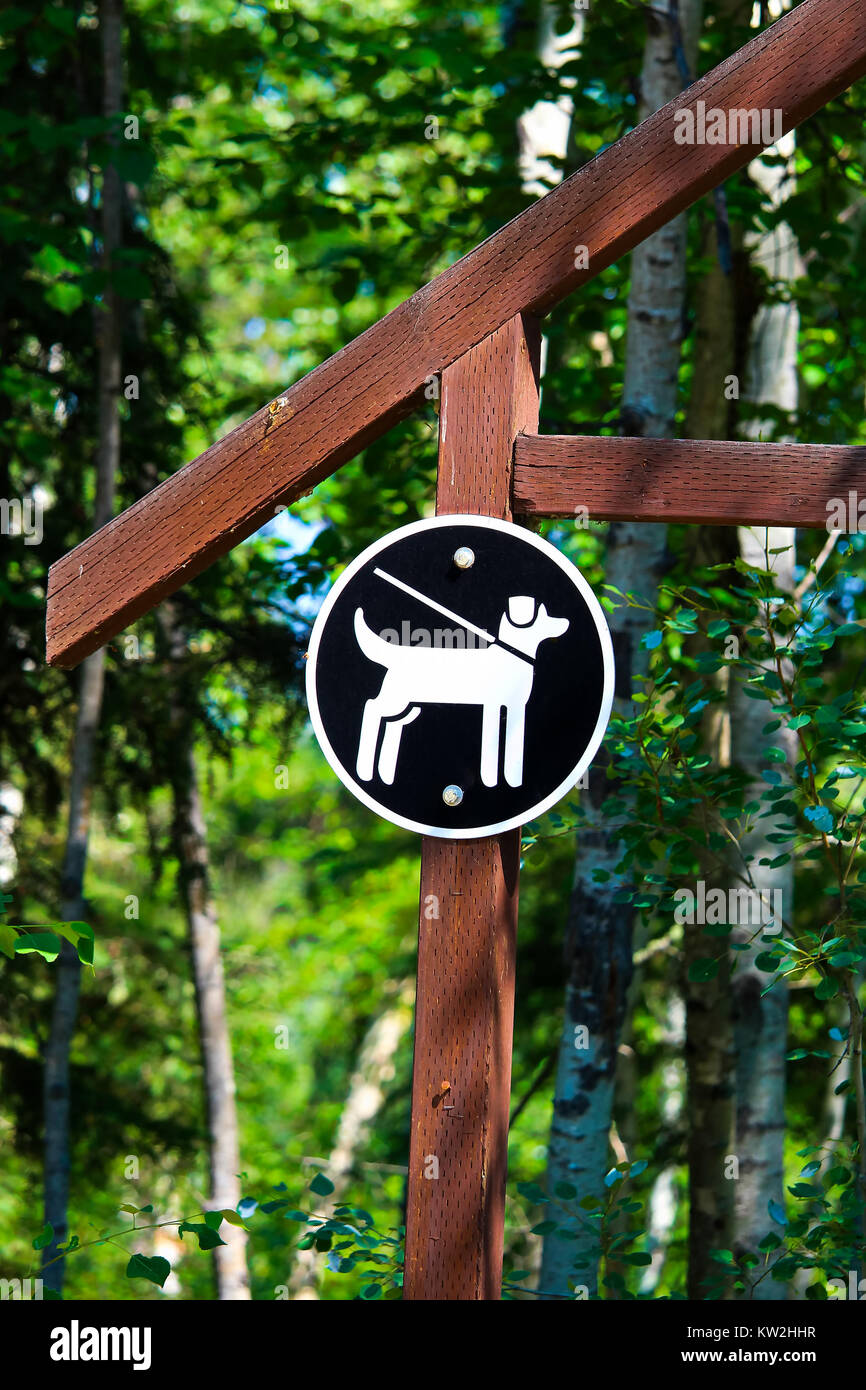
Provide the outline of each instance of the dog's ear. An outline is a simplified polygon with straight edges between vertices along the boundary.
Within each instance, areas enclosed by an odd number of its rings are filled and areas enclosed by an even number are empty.
[[[508,601],[508,618],[511,623],[520,627],[527,626],[532,622],[535,612],[535,599],[531,596],[511,596]]]

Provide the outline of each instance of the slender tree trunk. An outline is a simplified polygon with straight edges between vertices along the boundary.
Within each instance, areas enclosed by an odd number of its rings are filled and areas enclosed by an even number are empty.
[[[80,967],[75,949],[64,940],[56,965],[55,996],[50,1031],[44,1053],[44,1217],[54,1230],[54,1239],[44,1252],[45,1265],[57,1258],[57,1246],[66,1240],[70,1158],[70,1051],[76,1023],[80,983]],[[61,916],[65,922],[85,919],[84,882],[89,837],[93,759],[100,718],[104,679],[104,649],[87,658],[81,668],[78,709],[72,752],[68,828],[61,879]],[[98,345],[99,438],[94,522],[96,530],[110,520],[113,510],[115,480],[120,458],[120,420],[118,411],[121,371],[121,324],[117,297],[109,283],[96,318]],[[100,10],[103,74],[103,115],[112,121],[120,118],[122,94],[122,0],[103,0]],[[120,245],[122,218],[121,185],[117,170],[109,166],[104,173],[101,208],[102,216],[103,268],[110,273],[113,254]],[[65,1260],[59,1260],[44,1271],[45,1286],[60,1291],[63,1283]]]
[[[700,925],[684,927],[683,990],[686,1007],[685,1051],[687,1070],[687,1160],[689,1183],[688,1291],[690,1299],[706,1298],[706,1282],[719,1272],[711,1258],[711,1250],[730,1246],[733,1226],[734,1186],[726,1161],[733,1153],[734,1055],[729,971],[725,965],[714,980],[693,983],[687,976],[692,961],[707,955],[707,940]],[[738,337],[736,288],[740,267],[728,274],[720,262],[715,218],[705,217],[701,251],[711,266],[696,288],[694,367],[686,431],[691,438],[727,438],[735,421],[736,402],[725,388],[725,380],[736,374]],[[697,568],[732,560],[737,550],[729,528],[701,527],[691,537],[690,563]],[[712,707],[704,727],[705,747],[717,766],[730,765],[730,719],[727,706]],[[699,869],[708,886],[728,887],[725,868],[707,859]],[[723,692],[727,691],[727,672],[724,668],[716,677]]]
[[[632,911],[615,900],[622,881],[615,868],[622,854],[615,829],[601,814],[601,805],[610,788],[597,766],[591,775],[586,808],[589,820],[580,837],[566,935],[566,995],[548,1157],[547,1183],[551,1191],[560,1180],[574,1183],[582,1195],[601,1194],[608,1153],[617,1059],[631,974]],[[660,438],[674,433],[685,289],[686,219],[681,215],[632,252],[624,392],[620,426],[623,433]],[[665,527],[629,523],[610,526],[605,579],[620,589],[654,596],[665,565]],[[641,78],[641,120],[675,97],[683,85],[676,53],[679,32],[669,19],[655,10],[646,12],[647,34]],[[630,711],[634,679],[647,669],[641,638],[648,629],[646,615],[637,609],[619,608],[611,620],[617,667],[616,704],[621,711]],[[543,1296],[565,1296],[575,1260],[593,1258],[594,1232],[580,1225],[576,1242],[545,1238],[540,1286]],[[701,22],[702,0],[683,0],[679,18],[686,55],[694,55]],[[592,1296],[597,1290],[597,1268],[577,1274]],[[598,883],[594,871],[605,870],[611,877]]]
[[[562,178],[562,167],[551,162],[551,157],[557,160],[565,158],[574,101],[567,95],[562,95],[559,100],[538,102],[518,120],[519,166],[522,184],[526,192],[542,196]],[[572,28],[566,32],[556,32],[561,9],[550,0],[544,0],[539,9],[537,57],[549,72],[554,72],[577,56],[583,35],[585,14],[572,3],[571,10]],[[563,87],[575,86],[574,78],[562,80]]]
[[[736,1151],[740,1165],[735,1197],[735,1250],[753,1252],[771,1227],[767,1204],[772,1200],[784,1206],[785,1065],[788,995],[783,983],[762,997],[768,976],[755,968],[755,957],[764,948],[753,926],[739,925],[732,934],[733,942],[749,943],[749,950],[737,952],[732,982],[737,1066]],[[766,402],[793,412],[797,405],[797,344],[799,317],[795,303],[763,306],[754,319],[747,392],[755,416]],[[745,697],[739,684],[732,698],[732,757],[751,777],[749,796],[755,800],[766,787],[759,774],[765,762],[767,740],[761,731],[768,718],[767,704]],[[780,589],[794,589],[795,535],[793,528],[739,528],[740,555],[750,564],[774,570]],[[781,894],[782,912],[790,923],[793,912],[793,862],[770,869],[759,861],[777,857],[778,848],[765,838],[779,827],[771,820],[758,820],[740,845],[744,856],[752,856],[751,874],[758,891]],[[782,223],[762,238],[753,257],[775,279],[792,282],[802,270],[792,230]],[[767,166],[758,158],[749,170],[775,207],[782,203],[784,170]],[[791,765],[796,761],[796,736],[783,727],[768,740],[784,751]],[[756,1288],[753,1298],[775,1300],[785,1297],[785,1288],[765,1278]],[[773,427],[759,418],[750,421],[749,434],[766,438]],[[794,136],[781,141],[779,148],[793,156]],[[764,556],[779,547],[787,547],[782,554]]]
[[[653,1260],[642,1275],[639,1292],[644,1297],[653,1297],[663,1272],[668,1246],[677,1215],[676,1168],[673,1163],[657,1172],[647,1204],[647,1233]],[[663,1040],[670,1054],[664,1057],[661,1063],[660,1088],[660,1125],[672,1128],[681,1124],[685,1091],[685,1071],[683,1063],[685,1036],[685,1010],[682,998],[675,994],[668,1002]]]
[[[194,979],[207,1114],[211,1209],[235,1209],[240,1199],[240,1155],[235,1080],[228,1022],[218,919],[210,888],[206,828],[200,796],[194,745],[194,724],[182,674],[188,645],[174,605],[169,600],[159,608],[159,618],[168,646],[171,668],[172,787],[174,802],[174,835]],[[214,1256],[218,1300],[241,1301],[251,1299],[246,1259],[246,1231],[225,1223],[220,1233],[226,1244],[215,1249]]]

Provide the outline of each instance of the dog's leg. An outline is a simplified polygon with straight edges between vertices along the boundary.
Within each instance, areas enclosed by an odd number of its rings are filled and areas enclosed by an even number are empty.
[[[378,698],[370,698],[366,703],[363,716],[356,765],[356,772],[360,780],[366,782],[372,779],[380,727],[383,714]]]
[[[387,720],[378,761],[378,771],[380,779],[387,785],[392,785],[394,780],[401,739],[404,727],[415,720],[421,712],[421,706],[414,706],[408,713],[398,719]]]
[[[483,705],[481,747],[481,762],[480,767],[482,784],[492,787],[497,785],[498,779],[499,749],[500,707],[499,703],[487,703]]]
[[[525,725],[525,704],[521,703],[507,708],[504,747],[504,773],[506,782],[512,787],[522,786],[523,772]]]

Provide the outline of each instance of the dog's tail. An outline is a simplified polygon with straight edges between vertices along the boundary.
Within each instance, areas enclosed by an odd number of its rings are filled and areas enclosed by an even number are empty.
[[[372,661],[386,667],[391,666],[393,659],[393,653],[392,646],[372,630],[364,619],[363,611],[360,607],[355,610],[354,619],[354,629],[357,642],[364,654]]]

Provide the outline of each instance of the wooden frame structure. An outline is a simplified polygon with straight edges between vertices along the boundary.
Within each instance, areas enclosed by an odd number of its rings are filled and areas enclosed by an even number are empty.
[[[682,145],[674,140],[675,112],[705,108],[781,110],[787,132],[866,73],[866,0],[802,0],[796,8],[237,428],[57,562],[48,575],[47,660],[57,666],[72,667],[352,457],[418,405],[429,375],[442,374],[437,510],[496,516],[574,515],[578,507],[597,518],[814,526],[826,524],[826,501],[866,482],[866,450],[854,448],[538,436],[538,317],[756,156],[754,144]],[[519,831],[482,841],[422,840],[418,978],[408,1201],[405,1297],[413,1300],[498,1299],[500,1290],[513,1013]]]

